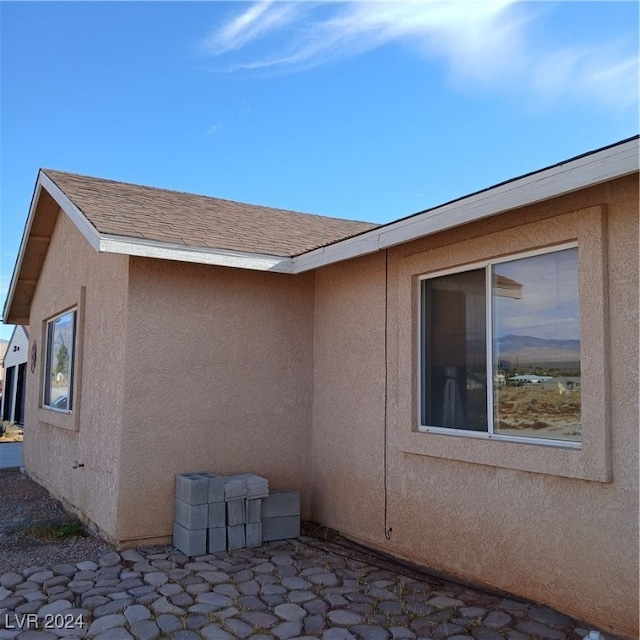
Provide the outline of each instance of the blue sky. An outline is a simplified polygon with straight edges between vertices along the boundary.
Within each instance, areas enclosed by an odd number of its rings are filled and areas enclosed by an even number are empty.
[[[413,2],[0,2],[1,79],[0,112],[0,299],[6,297],[39,166],[313,213],[385,223],[638,133],[638,5],[634,2]],[[8,339],[12,328],[1,326],[0,337]]]

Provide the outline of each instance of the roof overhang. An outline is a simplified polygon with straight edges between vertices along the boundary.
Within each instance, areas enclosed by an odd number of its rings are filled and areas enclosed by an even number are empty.
[[[28,324],[30,306],[59,212],[63,211],[67,215],[96,252],[112,253],[257,270],[293,274],[293,259],[288,257],[189,246],[100,233],[82,212],[44,172],[40,170],[36,183],[28,217],[3,312],[3,323],[8,324]]]
[[[294,258],[294,274],[380,250],[529,205],[535,204],[638,172],[639,168],[639,142],[637,137],[501,184],[363,233],[359,235],[306,253]]]
[[[3,314],[4,322],[8,324],[28,324],[30,306],[59,211],[65,212],[96,251],[291,274],[300,273],[381,250],[528,205],[535,204],[638,172],[639,168],[639,141],[636,137],[509,181],[445,204],[293,257],[280,256],[189,246],[100,233],[57,185],[43,171],[39,174]]]

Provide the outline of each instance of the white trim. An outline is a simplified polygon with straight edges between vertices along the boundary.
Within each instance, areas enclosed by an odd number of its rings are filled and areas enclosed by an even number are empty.
[[[44,346],[43,357],[44,357],[42,379],[41,402],[40,408],[66,414],[72,414],[74,409],[75,402],[74,389],[76,370],[76,346],[78,314],[78,307],[75,306],[57,314],[44,321],[44,328],[45,338],[43,342]],[[63,317],[68,314],[72,314],[73,320],[73,327],[72,338],[68,355],[70,366],[68,387],[69,385],[69,391],[67,395],[68,402],[71,406],[67,409],[59,409],[51,405],[46,403],[47,390],[49,387],[50,382],[49,378],[53,369],[53,354],[49,352],[51,344],[50,326],[58,319]]]
[[[493,336],[494,330],[492,276],[492,266],[542,255],[551,254],[566,250],[578,248],[578,242],[572,241],[541,248],[507,255],[442,270],[422,275],[417,278],[418,294],[418,368],[417,414],[418,422],[415,429],[421,433],[431,433],[449,436],[462,436],[493,440],[578,449],[582,449],[582,441],[556,439],[532,436],[520,436],[495,432],[494,397],[494,356],[493,351],[494,341]],[[485,295],[486,307],[485,311],[486,333],[485,359],[486,369],[486,405],[487,431],[479,431],[422,424],[424,397],[423,388],[424,370],[423,347],[424,320],[423,313],[424,308],[422,283],[426,281],[436,279],[444,276],[470,272],[479,269],[485,269]]]
[[[43,171],[41,171],[37,182],[44,187],[61,208],[71,219],[82,234],[96,251],[99,250],[100,241],[98,232],[96,229],[86,217],[66,195]]]
[[[241,268],[262,271],[271,271],[293,274],[293,262],[291,258],[262,254],[218,249],[196,248],[190,246],[105,234],[100,234],[98,252],[114,253],[197,263]]]
[[[566,448],[578,450],[582,450],[582,441],[577,441],[519,436],[504,434],[500,434],[493,432],[485,432],[457,429],[452,429],[444,427],[426,427],[422,426],[417,429],[421,433],[431,433],[441,435],[472,438],[503,442],[513,442],[521,444],[530,444],[560,448]]]
[[[3,323],[7,323],[9,311],[15,292],[29,236],[40,194],[42,188],[38,178],[31,203],[27,220],[23,233],[19,249],[18,257],[14,267],[3,311]]]
[[[344,240],[301,255],[294,258],[294,273],[298,273],[386,248],[508,211],[520,207],[533,204],[637,172],[640,167],[638,148],[639,139],[634,139],[522,177],[455,201],[377,228],[350,239]]]
[[[494,342],[494,311],[493,307],[494,301],[492,286],[493,270],[493,264],[490,263],[485,266],[485,302],[486,306],[485,311],[485,355],[486,369],[485,373],[487,382],[486,399],[486,413],[487,419],[488,435],[492,437],[495,435],[495,426],[494,403],[495,399]],[[523,255],[512,258],[505,258],[506,261],[522,259]]]
[[[189,247],[167,243],[147,241],[121,236],[101,235],[86,217],[43,171],[39,173],[3,313],[3,320],[7,321],[20,273],[33,220],[42,189],[46,189],[96,251],[153,257],[200,263],[293,274],[301,273],[334,263],[368,254],[454,227],[500,214],[506,211],[546,200],[637,172],[640,166],[638,150],[639,140],[635,138],[513,180],[440,206],[291,258],[244,252]]]

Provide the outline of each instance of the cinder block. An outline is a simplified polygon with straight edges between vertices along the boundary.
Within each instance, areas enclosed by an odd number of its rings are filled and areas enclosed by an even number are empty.
[[[226,502],[227,513],[226,514],[226,519],[227,526],[234,526],[244,524],[246,519],[245,506],[245,499],[234,499]]]
[[[271,491],[268,497],[263,499],[262,508],[262,518],[271,518],[289,516],[300,516],[300,497],[299,492],[291,490]]]
[[[206,504],[208,500],[209,483],[206,474],[195,473],[176,474],[175,489],[175,497],[188,505],[195,505]]]
[[[208,527],[213,528],[226,527],[226,503],[223,502],[208,503]]]
[[[241,525],[229,526],[226,528],[227,532],[227,548],[230,550],[240,549],[245,548],[245,525],[243,524]]]
[[[245,520],[247,524],[257,524],[261,523],[262,517],[262,499],[257,498],[255,499],[247,499],[245,504],[246,506],[246,513]]]
[[[262,545],[262,523],[247,523],[245,527],[245,543],[247,548],[253,548],[258,547]]]
[[[262,523],[262,539],[264,542],[289,539],[299,537],[300,533],[300,520],[299,516],[285,516],[281,517],[263,518]]]
[[[246,483],[244,479],[236,476],[226,476],[224,486],[225,501],[227,501],[246,497]]]
[[[224,502],[225,498],[225,492],[224,488],[225,482],[225,477],[211,473],[207,474],[208,480],[208,503],[215,503]]]
[[[226,550],[226,544],[227,540],[226,533],[226,526],[221,527],[208,528],[208,553],[212,553],[224,551]]]
[[[241,474],[238,474],[234,477],[244,479],[246,484],[246,498],[262,498],[269,495],[268,481],[266,478],[250,473],[245,473]]]
[[[174,510],[174,520],[188,530],[193,530],[206,529],[208,522],[208,504],[190,505],[176,498]]]
[[[207,529],[195,530],[189,530],[177,523],[173,524],[173,546],[183,553],[188,556],[198,556],[206,554],[207,544]]]

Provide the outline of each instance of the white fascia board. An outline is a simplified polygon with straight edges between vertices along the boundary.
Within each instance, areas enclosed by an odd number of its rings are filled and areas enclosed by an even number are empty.
[[[365,234],[310,251],[293,258],[294,273],[300,273],[327,265],[336,262],[375,252],[379,250],[380,246],[380,240],[377,228],[365,233]]]
[[[68,202],[71,207],[76,208],[40,169],[36,182],[27,219],[21,240],[17,259],[15,263],[7,296],[5,300],[2,321],[7,324],[8,315],[18,282],[18,278],[22,267],[28,242],[31,235],[31,230],[33,222],[43,188],[51,194],[61,208],[62,206],[61,201],[57,199],[51,191],[55,189],[60,195],[62,199]],[[80,216],[85,217],[78,212]]]
[[[41,172],[39,181],[71,219],[91,245],[97,252],[116,253],[205,264],[235,267],[255,270],[293,273],[292,258],[244,252],[190,247],[185,245],[152,241],[108,234],[100,234],[79,209],[75,205],[46,175]]]
[[[24,258],[26,247],[37,205],[41,191],[41,187],[38,180],[35,187],[26,224],[25,224],[17,258],[12,275],[7,295],[4,302],[2,322],[7,324],[9,310],[14,296],[18,278]]]
[[[534,204],[637,172],[640,165],[637,138],[623,144],[614,146],[520,178],[410,217],[377,228],[350,239],[344,240],[304,254],[294,258],[295,274],[383,249],[521,207]]]
[[[269,271],[293,274],[293,263],[291,258],[264,254],[197,247],[160,242],[121,236],[101,234],[98,248],[99,252],[115,253],[162,259],[248,269],[262,271]]]
[[[98,232],[86,217],[66,195],[42,170],[39,175],[38,182],[51,196],[74,223],[78,229],[95,250],[99,250],[100,241]]]

